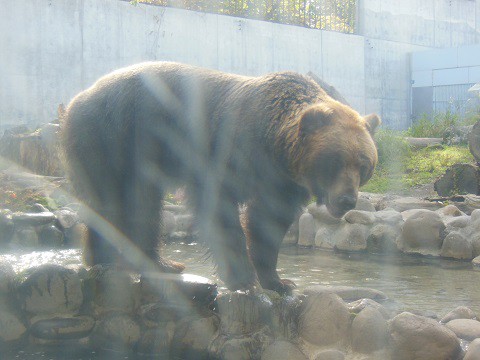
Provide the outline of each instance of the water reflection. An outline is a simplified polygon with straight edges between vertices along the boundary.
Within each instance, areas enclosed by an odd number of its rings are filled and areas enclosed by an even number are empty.
[[[408,256],[396,257],[386,257],[378,255],[360,255],[336,254],[324,251],[291,247],[282,249],[278,262],[280,276],[295,281],[300,291],[307,286],[316,284],[358,286],[370,287],[383,291],[391,298],[403,304],[407,310],[432,311],[441,316],[460,305],[469,306],[475,313],[480,313],[480,271],[473,269],[470,263]],[[188,273],[207,277],[219,283],[219,279],[212,275],[214,267],[205,248],[197,244],[172,243],[165,247],[164,256],[186,263]],[[77,250],[63,250],[61,251],[39,251],[15,255],[11,254],[0,255],[0,261],[6,261],[12,264],[17,273],[29,267],[46,263],[52,263],[72,267],[81,266],[81,252]]]

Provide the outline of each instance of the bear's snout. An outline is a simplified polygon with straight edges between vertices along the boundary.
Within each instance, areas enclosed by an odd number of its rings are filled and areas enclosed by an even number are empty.
[[[327,203],[327,208],[331,215],[337,218],[341,218],[346,213],[350,210],[354,209],[357,201],[357,197],[353,195],[345,194],[336,198],[332,201]]]

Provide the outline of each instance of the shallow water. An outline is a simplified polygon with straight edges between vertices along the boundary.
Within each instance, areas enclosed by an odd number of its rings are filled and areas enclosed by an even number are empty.
[[[458,306],[465,305],[480,315],[480,270],[474,269],[469,262],[454,261],[407,256],[399,257],[388,257],[377,255],[351,255],[292,247],[282,248],[278,264],[280,276],[295,281],[300,292],[307,286],[316,284],[329,285],[341,285],[371,287],[385,292],[388,297],[404,305],[405,310],[425,312],[432,311],[441,316]],[[186,263],[186,272],[204,276],[220,283],[214,275],[214,265],[208,257],[205,248],[197,244],[171,243],[165,247],[164,256]],[[39,251],[13,255],[9,254],[0,255],[0,261],[7,261],[14,266],[15,271],[19,272],[29,267],[46,263],[54,263],[66,266],[77,267],[81,265],[81,252],[77,250],[63,250],[59,251]]]

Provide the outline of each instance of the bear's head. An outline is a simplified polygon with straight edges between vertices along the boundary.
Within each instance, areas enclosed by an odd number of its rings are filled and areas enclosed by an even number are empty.
[[[378,116],[373,114],[363,117],[351,108],[336,101],[332,100],[313,105],[307,108],[301,115],[298,128],[298,138],[301,145],[302,153],[298,168],[298,182],[309,190],[317,199],[317,204],[325,204],[330,213],[336,217],[340,217],[355,207],[357,201],[359,187],[366,183],[370,178],[378,160],[376,147],[372,138],[373,133],[381,121]]]

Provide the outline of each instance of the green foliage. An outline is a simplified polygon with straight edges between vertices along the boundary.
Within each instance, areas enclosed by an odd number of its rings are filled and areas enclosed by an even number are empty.
[[[383,169],[387,169],[399,166],[397,165],[403,163],[405,158],[410,154],[410,147],[403,137],[403,133],[387,129],[380,129],[375,136],[375,141],[377,146],[379,161],[378,166]]]
[[[437,113],[432,118],[427,115],[424,115],[415,122],[406,132],[406,136],[424,138],[432,137],[435,138],[443,138],[445,134],[449,132],[453,127],[472,125],[476,123],[480,119],[478,111],[472,111],[462,116],[448,111],[444,113]]]

